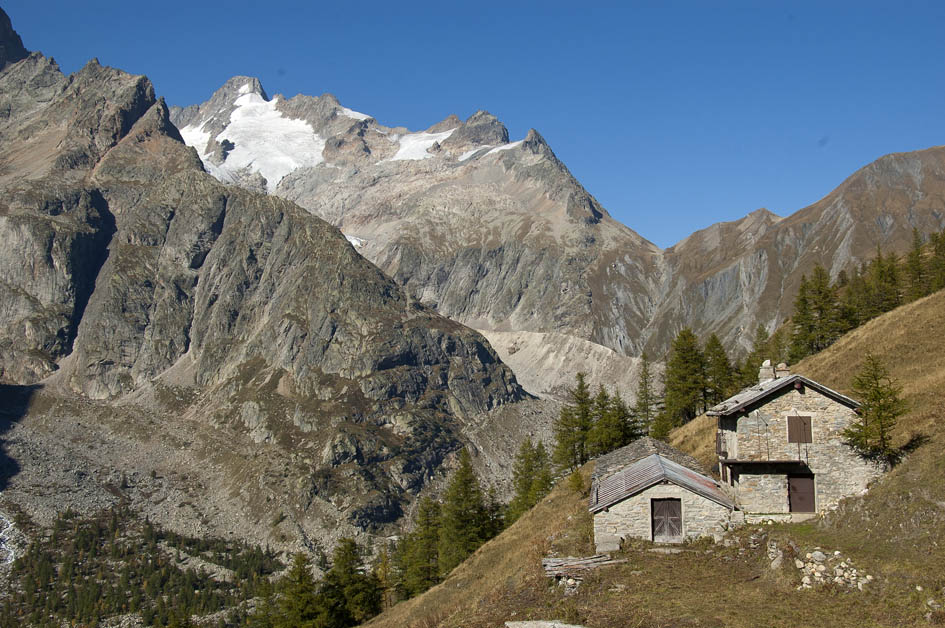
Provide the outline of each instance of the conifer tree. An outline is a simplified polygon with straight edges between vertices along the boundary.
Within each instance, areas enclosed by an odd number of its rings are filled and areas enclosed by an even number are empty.
[[[791,320],[793,327],[793,331],[790,349],[790,356],[793,363],[810,354],[811,339],[813,332],[813,321],[808,294],[809,288],[806,275],[802,275],[798,292],[795,298]]]
[[[621,416],[612,406],[612,399],[601,384],[594,398],[592,407],[593,423],[588,435],[588,453],[590,457],[595,457],[613,450],[625,444],[624,440],[629,432],[629,419],[628,412]],[[625,405],[622,410],[626,411]]]
[[[379,613],[381,608],[382,593],[380,584],[373,573],[366,574],[361,571],[362,550],[352,538],[342,538],[334,549],[331,568],[327,571],[319,589],[317,598],[319,614],[317,625],[321,628],[345,628],[360,624]]]
[[[576,376],[576,386],[568,391],[569,402],[562,407],[558,418],[553,427],[556,441],[553,454],[554,462],[563,469],[573,469],[587,462],[589,458],[587,443],[588,435],[593,424],[592,398],[583,373],[579,372]]]
[[[898,259],[894,253],[884,257],[881,250],[878,246],[876,256],[870,263],[869,282],[872,301],[870,315],[866,318],[872,318],[882,313],[890,311],[902,303],[901,283]]]
[[[465,449],[460,454],[459,465],[448,485],[443,497],[440,521],[438,552],[439,573],[443,578],[488,538],[488,516],[482,488],[474,471],[469,453]]]
[[[723,346],[717,336],[713,333],[709,337],[704,347],[706,386],[706,406],[713,406],[724,400],[733,392],[734,384],[734,376],[733,369]]]
[[[744,388],[758,383],[758,373],[761,365],[766,358],[768,344],[770,337],[764,325],[759,323],[756,328],[752,349],[743,362],[739,370],[739,387]]]
[[[439,582],[439,564],[438,551],[441,508],[439,504],[430,497],[423,497],[419,504],[415,529],[404,537],[398,545],[395,557],[399,573],[399,588],[402,595],[407,598],[417,595]]]
[[[661,426],[661,430],[678,426],[686,423],[700,414],[704,409],[705,387],[705,359],[695,335],[689,328],[684,328],[674,339],[664,375],[665,405],[664,409],[665,421]]]
[[[292,564],[287,572],[279,582],[276,620],[274,625],[278,628],[298,627],[303,628],[315,628],[320,615],[320,611],[317,593],[317,588],[312,573],[310,559],[303,553],[299,552],[294,555]]]
[[[929,276],[930,290],[937,291],[945,288],[945,231],[938,233],[934,233],[930,235],[929,246],[931,250],[929,260]]]
[[[906,274],[908,281],[908,300],[913,301],[928,295],[930,286],[928,273],[923,252],[923,246],[922,237],[917,228],[913,228],[913,232],[912,247],[906,259]]]
[[[657,400],[653,385],[650,363],[647,353],[644,351],[641,356],[641,363],[636,396],[636,400],[633,407],[633,413],[634,419],[642,436],[649,433],[657,412]]]
[[[843,431],[846,442],[862,455],[882,461],[889,467],[898,460],[899,452],[892,444],[892,431],[898,419],[906,410],[906,403],[901,397],[902,388],[891,377],[882,362],[872,354],[867,354],[864,366],[853,379],[853,388],[862,403],[859,413],[859,420]]]

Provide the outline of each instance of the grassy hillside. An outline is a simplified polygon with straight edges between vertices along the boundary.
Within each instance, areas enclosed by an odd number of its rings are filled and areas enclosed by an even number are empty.
[[[838,510],[821,520],[804,524],[745,527],[729,535],[725,545],[706,541],[684,546],[679,554],[658,553],[650,543],[633,542],[621,554],[629,562],[598,570],[571,597],[545,579],[540,570],[540,558],[550,553],[578,555],[590,553],[590,522],[583,497],[559,485],[548,498],[501,535],[481,548],[443,583],[418,598],[402,603],[375,619],[370,626],[438,626],[495,627],[510,619],[558,619],[591,626],[887,626],[945,624],[945,612],[928,607],[928,599],[945,604],[945,437],[945,293],[938,293],[874,320],[843,338],[827,351],[797,364],[794,370],[847,393],[867,350],[882,358],[902,385],[911,410],[901,421],[896,435],[902,443],[919,433],[927,440],[899,466],[877,482],[866,496],[846,500]],[[799,592],[800,576],[793,565],[793,557],[816,548],[841,551],[860,571],[876,578],[862,593],[831,585]],[[682,428],[672,440],[706,462],[713,443],[713,428],[708,420]],[[766,549],[775,543],[785,557],[782,567],[772,570]]]

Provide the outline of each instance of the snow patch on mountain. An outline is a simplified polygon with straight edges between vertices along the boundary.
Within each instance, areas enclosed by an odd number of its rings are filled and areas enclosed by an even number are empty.
[[[247,168],[265,177],[268,191],[272,192],[284,176],[299,168],[315,166],[323,162],[324,141],[306,121],[287,118],[277,109],[278,97],[268,101],[258,94],[252,92],[248,84],[240,88],[241,93],[246,90],[235,102],[235,108],[231,114],[229,124],[214,138],[219,142],[226,140],[235,145],[221,165],[211,164],[206,151],[210,136],[202,127],[189,125],[180,130],[185,143],[196,148],[201,159],[212,175],[223,181],[233,181],[235,171]]]
[[[372,116],[359,112],[353,110],[346,107],[341,107],[341,112],[346,116],[358,120],[366,120],[371,118]]]
[[[404,160],[418,160],[430,158],[434,155],[427,152],[434,144],[445,140],[452,134],[455,129],[439,133],[431,133],[423,132],[406,134],[397,138],[399,144],[399,148],[396,154],[389,161]]]
[[[347,234],[343,234],[350,243],[356,248],[362,247],[367,242],[364,239],[353,236]]]
[[[486,155],[496,153],[502,151],[514,149],[522,144],[523,140],[518,141],[496,147],[491,149]]]

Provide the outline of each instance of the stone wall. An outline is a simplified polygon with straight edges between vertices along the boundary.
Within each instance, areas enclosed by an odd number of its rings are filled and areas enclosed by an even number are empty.
[[[800,390],[789,388],[771,397],[764,403],[751,408],[734,422],[730,418],[719,422],[730,458],[755,461],[774,460],[795,460],[805,463],[815,477],[815,507],[819,512],[834,507],[842,498],[862,493],[870,482],[882,472],[880,467],[859,457],[843,440],[842,431],[858,418],[854,411],[811,388],[805,387]],[[740,507],[750,512],[788,512],[786,469],[765,467],[756,468],[742,465],[734,489],[734,495]],[[810,416],[812,442],[807,444],[788,443],[788,416],[795,415]]]
[[[670,484],[659,484],[613,505],[603,511],[596,513],[594,517],[594,528],[596,551],[600,553],[618,550],[621,538],[629,538],[652,539],[651,506],[651,499],[676,498],[681,500],[683,532],[683,538],[695,538],[723,532],[729,520],[730,512],[728,508],[676,485]]]
[[[784,471],[769,467],[761,467],[751,466],[749,471],[744,470],[740,471],[736,482],[735,499],[740,508],[749,512],[772,513],[789,513],[787,476]]]

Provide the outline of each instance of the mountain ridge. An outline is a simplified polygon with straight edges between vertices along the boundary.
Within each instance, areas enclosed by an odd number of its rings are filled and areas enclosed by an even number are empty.
[[[326,140],[321,162],[292,170],[270,191],[293,200],[342,229],[356,243],[359,251],[421,300],[447,316],[481,330],[564,334],[587,340],[632,357],[644,351],[662,356],[678,329],[691,326],[700,336],[716,332],[725,343],[746,350],[759,323],[771,331],[787,318],[800,276],[820,262],[834,275],[871,257],[878,243],[886,250],[905,251],[914,226],[925,232],[945,228],[945,204],[940,195],[945,169],[945,148],[889,155],[858,170],[822,199],[783,218],[761,209],[734,221],[713,224],[662,250],[613,218],[574,178],[536,130],[517,142],[508,142],[507,130],[495,117],[480,110],[464,122],[453,116],[420,132],[382,126],[366,115]],[[222,139],[228,134],[226,120],[184,118],[189,128],[210,123]],[[313,115],[282,107],[287,115],[313,120]],[[869,226],[873,219],[889,224],[879,231]],[[548,284],[561,288],[551,295]],[[410,152],[401,144],[412,141]]]

